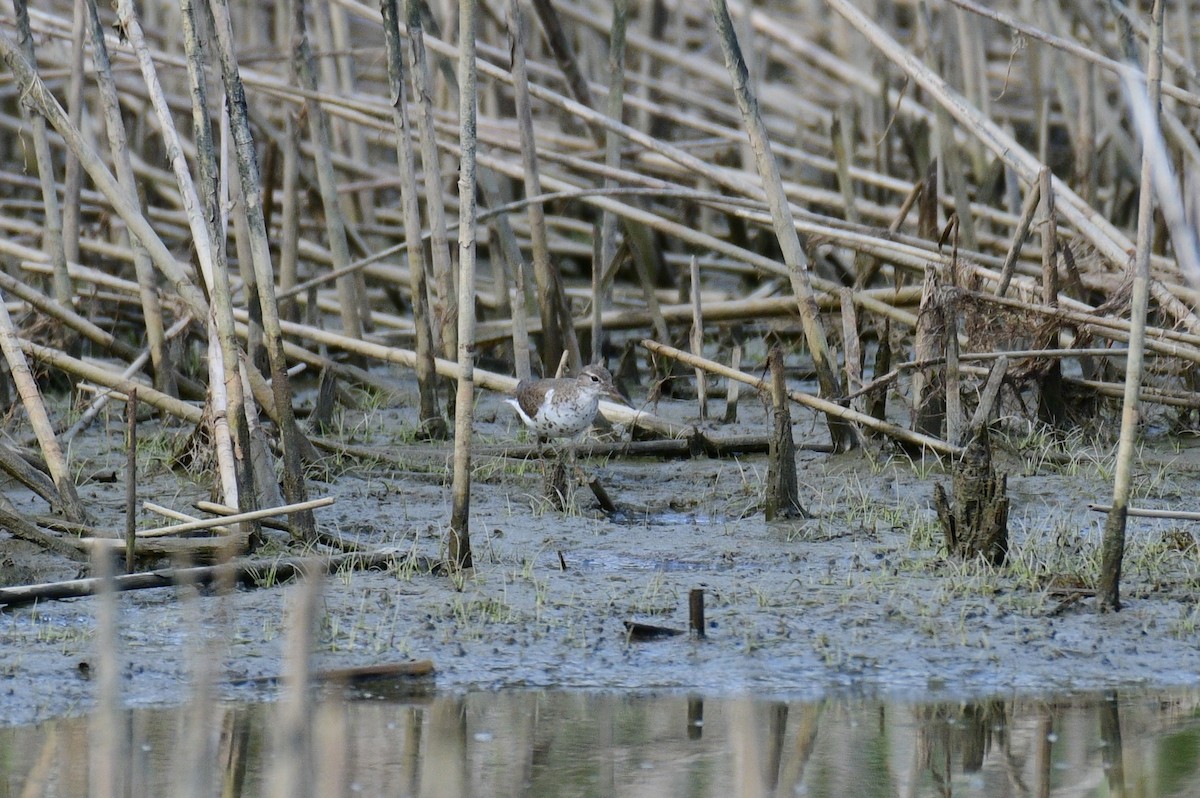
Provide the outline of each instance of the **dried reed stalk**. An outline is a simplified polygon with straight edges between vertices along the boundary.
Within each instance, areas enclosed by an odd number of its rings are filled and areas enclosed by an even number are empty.
[[[398,0],[387,0],[381,5],[387,49],[389,82],[393,101],[397,155],[400,170],[401,194],[406,232],[406,246],[414,322],[416,330],[417,377],[419,400],[419,421],[422,435],[430,439],[443,439],[449,433],[438,402],[436,381],[434,340],[430,319],[429,296],[420,231],[421,227],[411,127],[407,110],[407,85],[403,71],[403,54],[398,25],[399,15]]]
[[[459,0],[459,58],[458,65],[460,148],[459,188],[458,355],[459,374],[457,380],[454,432],[454,461],[451,492],[452,503],[450,523],[447,538],[448,558],[452,567],[459,570],[473,567],[470,533],[471,450],[474,407],[476,247],[476,89],[476,42],[477,8],[474,0]]]
[[[1139,199],[1137,247],[1133,265],[1132,306],[1130,312],[1131,325],[1121,421],[1114,476],[1112,506],[1107,517],[1101,549],[1102,559],[1097,592],[1097,604],[1100,609],[1115,611],[1120,610],[1120,581],[1124,551],[1127,509],[1132,489],[1133,463],[1139,423],[1139,398],[1144,367],[1145,333],[1150,284],[1150,251],[1153,222],[1153,149],[1144,145]],[[1163,32],[1163,1],[1155,0],[1152,7],[1153,32],[1146,73],[1145,98],[1133,98],[1141,87],[1129,85],[1131,103],[1144,102],[1152,115],[1157,115],[1161,96]]]
[[[273,272],[261,202],[260,180],[244,92],[234,51],[232,26],[225,0],[217,0],[209,6],[212,13],[222,75],[226,91],[230,125],[233,131],[239,180],[251,240],[247,242],[255,275],[259,284],[259,299],[265,344],[272,374],[272,387],[278,409],[283,456],[283,487],[285,496],[290,503],[303,503],[307,498],[301,459],[301,433],[295,421],[277,304],[275,298]],[[293,522],[293,532],[301,540],[310,541],[316,538],[315,521],[309,511],[298,513]]]

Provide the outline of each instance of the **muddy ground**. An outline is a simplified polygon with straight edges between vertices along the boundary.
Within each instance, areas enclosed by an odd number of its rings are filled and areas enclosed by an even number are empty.
[[[937,462],[914,462],[880,441],[866,453],[831,455],[800,449],[801,498],[813,518],[767,524],[760,513],[767,460],[761,455],[715,460],[608,459],[582,462],[629,512],[606,518],[584,487],[564,514],[543,502],[538,461],[478,459],[472,499],[472,535],[477,567],[462,583],[412,569],[336,574],[324,586],[315,667],[335,668],[417,658],[434,660],[437,688],[464,689],[536,686],[689,689],[713,694],[752,693],[804,697],[835,689],[875,694],[977,693],[1138,685],[1194,685],[1200,681],[1197,639],[1200,562],[1194,524],[1131,518],[1121,613],[1101,615],[1062,588],[1092,584],[1104,516],[1086,509],[1111,493],[1112,441],[1077,437],[1055,451],[1016,423],[998,460],[1009,474],[1011,557],[1004,570],[945,561],[931,503],[934,481],[950,482],[948,472]],[[194,663],[208,658],[228,699],[251,700],[272,695],[274,688],[243,681],[281,674],[289,605],[298,588],[288,585],[182,600],[174,588],[139,591],[119,597],[123,700],[136,706],[186,701]],[[85,711],[95,697],[89,673],[97,655],[96,599],[75,599],[7,610],[0,617],[3,721],[12,724]],[[317,512],[322,527],[370,545],[438,557],[449,509],[448,477],[440,469],[369,467],[348,460],[333,463],[334,479],[310,484],[311,496],[334,495],[338,503]],[[1146,442],[1136,488],[1138,506],[1193,508],[1200,441],[1165,435]],[[187,430],[143,423],[141,498],[185,510],[208,489],[165,467],[166,455]],[[411,436],[410,402],[403,396],[339,416],[342,432],[358,444],[395,450]],[[78,474],[120,471],[123,426],[116,409],[72,449]],[[686,629],[688,590],[707,589],[708,639],[629,642],[623,625],[631,619]],[[6,538],[4,580],[7,584],[74,577],[79,568]],[[479,402],[479,440],[490,444],[520,439],[519,424],[496,395],[484,393]],[[122,527],[123,484],[90,480],[79,491],[101,526]],[[826,440],[823,424],[796,410],[795,435],[800,446]],[[762,409],[751,396],[734,431],[766,431]],[[9,484],[5,492],[23,512],[45,513],[40,501]],[[692,402],[663,402],[656,412],[683,420],[696,413]],[[146,514],[142,526],[162,523]]]

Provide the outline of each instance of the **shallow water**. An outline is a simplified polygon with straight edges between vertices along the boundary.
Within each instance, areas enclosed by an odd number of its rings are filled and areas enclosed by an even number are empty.
[[[1200,792],[1200,690],[1150,691],[898,700],[843,695],[808,701],[646,693],[575,691],[519,691],[422,694],[404,683],[383,683],[349,697],[327,695],[309,707],[311,723],[298,739],[299,757],[290,760],[280,730],[288,702],[213,706],[205,717],[193,708],[136,709],[121,714],[102,742],[123,744],[127,752],[116,751],[115,795],[178,795],[191,786],[204,795],[238,795],[715,796],[801,795],[814,796],[1194,796]],[[87,795],[89,783],[89,718],[81,717],[0,729],[0,793],[54,796]],[[202,726],[209,727],[211,751],[204,756]]]

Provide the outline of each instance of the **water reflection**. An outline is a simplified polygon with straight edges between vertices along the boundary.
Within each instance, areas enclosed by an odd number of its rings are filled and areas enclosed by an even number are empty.
[[[279,795],[280,780],[298,785],[292,793],[325,796],[793,796],[1200,796],[1200,691],[1169,693],[1132,693],[913,703],[831,698],[812,703],[694,696],[556,691],[512,691],[458,695],[323,698],[314,706],[300,761],[286,759],[298,744],[275,733],[280,704],[226,705],[198,715],[181,708],[130,710],[118,723],[127,757],[114,787],[118,795]],[[0,729],[0,795],[88,796],[89,766],[96,733],[85,717]],[[204,736],[189,723],[197,717],[210,719],[215,763],[197,773],[188,746]]]

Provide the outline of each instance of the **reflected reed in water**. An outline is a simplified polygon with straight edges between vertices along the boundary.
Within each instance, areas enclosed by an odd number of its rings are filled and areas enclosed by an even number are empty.
[[[811,702],[699,697],[694,695],[565,691],[522,691],[413,695],[410,686],[382,684],[371,694],[326,694],[310,706],[311,727],[299,751],[279,733],[282,703],[223,706],[208,715],[216,760],[201,773],[187,772],[188,745],[198,737],[188,708],[140,709],[123,712],[117,725],[128,760],[117,767],[117,795],[274,795],[289,781],[289,795],[669,796],[788,795],[831,796],[1200,795],[1200,691],[1083,694],[974,700],[894,701],[833,697]],[[68,796],[89,793],[88,718],[74,718],[0,730],[6,794]]]

